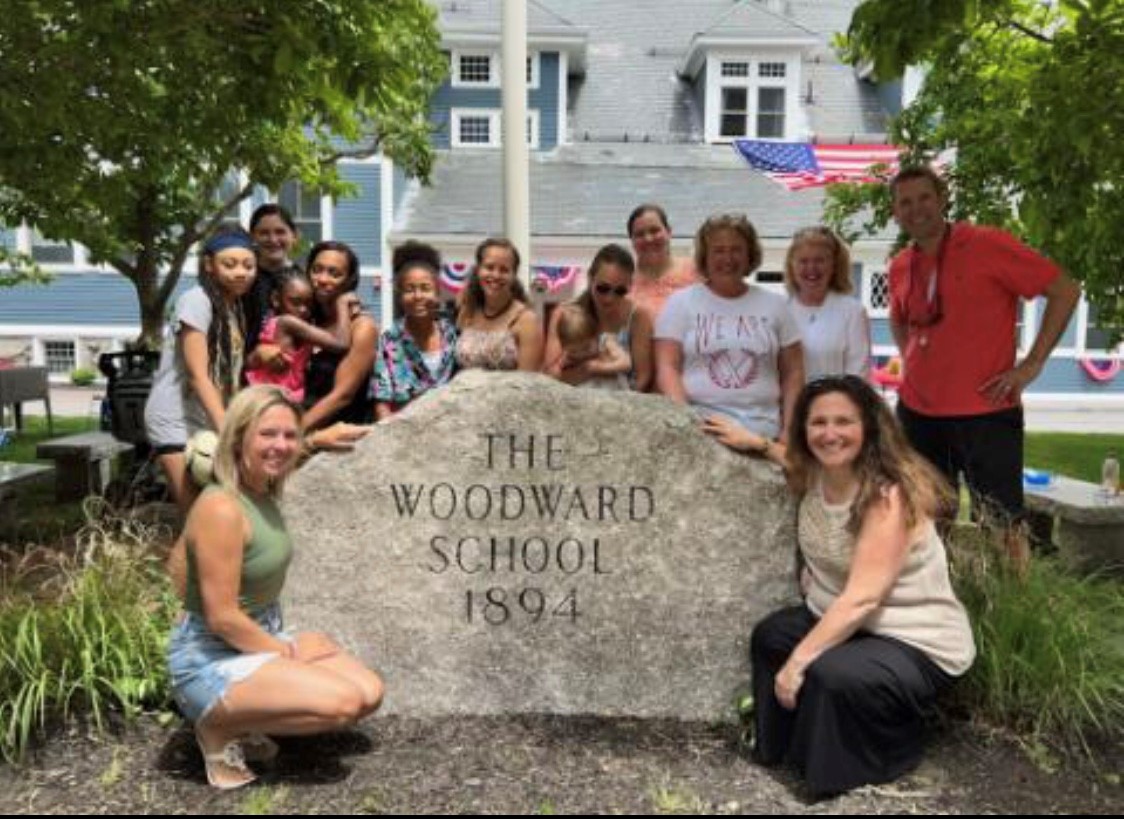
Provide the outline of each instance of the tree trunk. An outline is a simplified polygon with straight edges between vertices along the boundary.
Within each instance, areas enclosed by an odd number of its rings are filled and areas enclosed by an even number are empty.
[[[154,266],[138,267],[134,285],[136,289],[140,311],[141,332],[136,342],[137,346],[145,349],[156,350],[161,349],[165,320],[168,314],[170,297],[174,290],[174,286],[167,288],[160,287],[159,270]],[[178,282],[180,270],[170,270],[167,276]]]

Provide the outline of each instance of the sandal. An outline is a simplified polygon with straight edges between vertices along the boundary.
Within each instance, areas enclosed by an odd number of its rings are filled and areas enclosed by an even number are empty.
[[[196,739],[203,757],[207,778],[210,785],[218,789],[229,790],[245,786],[254,781],[257,777],[246,765],[242,748],[238,741],[234,740],[227,742],[220,751],[208,752],[203,743],[202,739],[197,734]],[[223,771],[233,771],[240,775],[240,779],[222,780]]]
[[[250,762],[269,763],[276,759],[280,751],[279,745],[267,735],[260,733],[253,733],[242,737],[239,741],[245,760]]]

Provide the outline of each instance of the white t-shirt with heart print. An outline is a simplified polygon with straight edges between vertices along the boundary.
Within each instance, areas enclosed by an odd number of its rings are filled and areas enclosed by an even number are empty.
[[[784,297],[752,284],[743,296],[727,298],[716,295],[704,284],[696,284],[672,295],[657,320],[654,337],[680,343],[683,356],[682,380],[689,402],[701,416],[716,413],[729,417],[753,432],[770,437],[778,435],[781,421],[778,358],[780,350],[801,341],[801,333]]]

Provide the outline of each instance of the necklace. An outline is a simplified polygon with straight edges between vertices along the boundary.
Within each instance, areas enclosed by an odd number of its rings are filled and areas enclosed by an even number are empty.
[[[501,309],[490,314],[486,308],[482,308],[482,314],[485,319],[490,321],[495,319],[506,313],[513,303],[514,299],[509,299]]]

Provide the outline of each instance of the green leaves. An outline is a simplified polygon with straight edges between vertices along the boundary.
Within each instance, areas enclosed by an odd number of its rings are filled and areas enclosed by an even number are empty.
[[[1124,1],[1092,0],[1049,5],[1030,0],[997,0],[988,3],[963,0],[868,0],[857,8],[845,46],[848,59],[873,61],[879,76],[889,76],[909,64],[926,65],[925,83],[917,99],[892,122],[890,139],[907,148],[913,161],[930,161],[943,152],[956,155],[948,170],[953,191],[952,216],[1010,228],[1083,282],[1086,294],[1097,307],[1102,328],[1124,325],[1124,246],[1117,237],[1124,217],[1124,108],[1116,102],[1116,90],[1124,85]],[[883,227],[891,218],[878,193],[860,194],[841,187],[830,190],[826,218],[851,225],[865,217],[859,231]]]
[[[444,72],[433,11],[424,0],[321,0],[293,3],[282,0],[11,0],[0,17],[0,211],[0,224],[32,223],[48,239],[81,242],[93,260],[132,270],[154,298],[141,303],[147,323],[159,324],[165,306],[154,283],[164,269],[175,283],[184,254],[199,230],[218,214],[213,189],[229,169],[243,170],[252,182],[274,189],[291,178],[333,193],[343,193],[332,164],[340,149],[322,136],[328,133],[369,149],[380,145],[405,170],[425,178],[433,162],[423,113]]]

